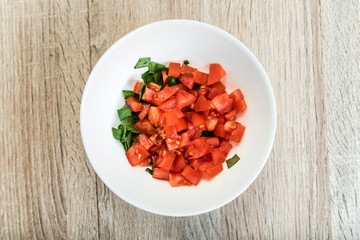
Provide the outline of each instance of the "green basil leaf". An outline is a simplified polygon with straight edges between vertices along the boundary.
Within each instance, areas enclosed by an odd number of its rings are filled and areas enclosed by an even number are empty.
[[[118,112],[119,119],[122,120],[127,117],[132,116],[132,112],[130,106],[126,105],[124,105],[120,110],[119,108],[117,112]]]
[[[179,79],[174,77],[168,76],[167,80],[168,80],[170,86],[172,86],[177,85],[181,83]]]
[[[122,130],[114,128],[112,128],[112,132],[113,136],[115,139],[120,140],[121,138],[122,132],[123,134]]]
[[[236,164],[240,159],[236,154],[233,156],[233,157],[227,160],[226,161],[227,167],[230,168]]]
[[[153,172],[154,171],[149,168],[146,168],[145,171],[149,173],[151,176]]]
[[[133,115],[130,116],[123,119],[123,124],[128,128],[133,127],[133,125],[137,122],[133,116]]]
[[[132,91],[128,90],[124,90],[122,91],[125,99],[131,96],[136,97],[138,97],[138,94],[137,94]]]
[[[150,62],[148,66],[148,69],[149,73],[155,74],[156,73],[161,73],[161,71],[167,71],[168,69],[165,65],[154,62]]]
[[[146,85],[143,81],[139,94],[139,99],[140,101],[142,97],[145,89],[146,87]]]
[[[134,67],[135,69],[140,68],[146,67],[149,66],[150,61],[151,61],[150,57],[143,57],[145,58],[140,58]]]
[[[144,83],[147,85],[148,84],[151,82],[154,82],[154,79],[153,74],[152,74],[148,71],[147,71],[141,75],[142,78]]]
[[[163,87],[163,81],[161,72],[158,72],[153,75],[154,80],[154,84],[155,83]]]
[[[189,62],[188,60],[184,60],[183,62],[186,66],[187,64],[188,66]]]

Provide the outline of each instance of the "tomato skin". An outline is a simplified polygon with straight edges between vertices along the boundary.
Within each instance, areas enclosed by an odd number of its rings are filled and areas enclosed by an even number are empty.
[[[153,98],[162,103],[168,99],[175,94],[176,94],[177,91],[173,88],[172,88],[167,85],[162,89],[162,90],[158,92],[153,95]]]
[[[194,85],[194,80],[192,76],[182,75],[180,75],[179,79],[188,89],[192,89]]]
[[[133,112],[138,112],[142,111],[143,107],[143,106],[138,100],[138,99],[132,96],[131,96],[127,98],[125,102],[126,102],[126,104],[130,106],[130,107]]]
[[[145,134],[142,133],[140,134],[136,137],[137,142],[141,144],[146,150],[149,150],[153,145],[153,144]]]
[[[180,71],[180,74],[184,76],[188,76],[193,78],[195,73],[197,70],[198,69],[188,66],[190,65],[182,64]]]
[[[209,74],[199,71],[195,71],[194,76],[194,82],[197,84],[202,85],[206,85],[207,83],[208,78]]]
[[[214,131],[214,135],[220,137],[225,137],[226,131],[225,133],[224,124],[218,123],[215,128]]]
[[[178,119],[179,119],[185,116],[184,115],[178,108],[174,108],[164,113],[164,115],[165,121],[167,125],[172,125],[177,123]]]
[[[214,165],[221,164],[226,161],[226,156],[223,151],[222,152],[220,148],[216,148],[211,151],[212,162],[213,160]]]
[[[225,92],[226,87],[220,82],[216,82],[218,83],[213,84],[211,89],[208,95],[208,98],[212,99],[213,98],[216,96],[221,94]]]
[[[201,115],[199,113],[193,112],[191,116],[191,121],[195,127],[205,127],[205,118]]]
[[[153,178],[159,179],[162,180],[169,180],[169,170],[162,168],[154,168],[152,174]]]
[[[186,179],[187,180],[192,183],[192,184],[196,186],[200,182],[201,178],[201,174],[188,165],[184,169],[181,173],[181,175],[185,177]]]
[[[171,186],[172,187],[187,186],[191,186],[191,183],[185,179],[186,178],[182,176],[181,173],[176,173],[170,172],[169,175],[169,182]]]
[[[175,125],[166,125],[165,128],[166,137],[168,138],[172,138],[177,136],[177,132],[176,127]]]
[[[196,112],[207,111],[211,109],[211,107],[208,101],[205,97],[204,95],[200,95],[197,100],[195,104],[195,110]]]
[[[190,144],[190,137],[188,132],[185,132],[181,134],[181,142],[180,147],[185,147]]]
[[[194,159],[190,160],[190,166],[194,168],[196,170],[198,170],[199,166],[203,165],[202,164],[210,162],[211,160],[206,159],[202,158],[198,159]]]
[[[177,100],[177,106],[180,110],[181,109],[195,102],[196,101],[196,97],[193,95],[183,90],[179,89],[176,96]]]
[[[184,85],[181,83],[182,84],[178,84],[171,87],[172,88],[177,92],[180,90],[184,90],[185,91],[189,89]]]
[[[156,131],[152,124],[150,122],[147,118],[145,118],[142,120],[137,122],[134,126],[134,128],[140,132],[150,136],[154,134]]]
[[[183,170],[186,166],[187,165],[185,159],[181,153],[177,155],[174,162],[173,163],[172,168],[171,166],[170,171],[175,172],[179,172],[183,171]]]
[[[240,142],[242,138],[246,128],[245,126],[237,122],[236,123],[236,129],[232,131],[230,136],[230,140],[238,143]]]
[[[147,102],[155,105],[158,106],[162,103],[161,102],[153,97],[156,92],[148,87],[146,87],[143,94],[142,99],[143,100]]]
[[[244,97],[244,96],[240,89],[237,89],[230,94],[230,98],[232,98],[234,103],[234,107],[236,111],[236,112],[240,112],[244,111],[247,107]]]
[[[139,114],[138,116],[140,120],[143,120],[145,118],[149,111],[150,107],[150,106],[149,104],[145,104],[144,106],[143,104],[143,108],[142,110]]]
[[[215,146],[219,146],[220,144],[219,138],[217,137],[207,137],[206,140],[209,145]]]
[[[211,100],[210,105],[214,106],[214,107],[218,113],[223,114],[231,111],[232,109],[232,103],[233,101],[226,92],[222,94],[218,95]]]
[[[177,132],[183,131],[183,130],[187,129],[187,124],[185,119],[183,118],[182,118],[178,119],[178,120],[175,125],[176,125],[176,128]]]
[[[135,166],[147,159],[150,155],[144,147],[139,143],[137,143],[130,147],[126,153],[126,156],[131,166]]]
[[[221,142],[219,148],[227,157],[228,154],[232,148],[232,143],[231,145],[228,141],[224,140],[222,141]]]
[[[134,93],[139,94],[142,86],[142,82],[138,81],[136,81],[133,91]]]
[[[168,76],[174,77],[177,78],[180,76],[180,63],[175,63],[171,62],[170,64],[169,62],[168,70],[169,68],[168,72]]]
[[[189,155],[190,155],[189,159],[193,159],[200,158],[204,156],[210,152],[210,149],[208,144],[207,143],[205,138],[196,138],[198,139],[194,139],[187,149]]]
[[[216,63],[212,64],[210,64],[209,75],[207,85],[210,85],[220,81],[224,77],[226,76],[226,72],[225,71],[220,64]]]
[[[202,164],[204,165],[199,166],[198,171],[199,169],[200,174],[205,178],[209,180],[211,179],[220,173],[223,169],[223,168],[222,164],[219,164],[215,165],[211,162],[207,163]]]
[[[177,99],[175,98],[170,98],[170,99],[162,103],[159,107],[162,111],[167,111],[175,107],[176,107]]]

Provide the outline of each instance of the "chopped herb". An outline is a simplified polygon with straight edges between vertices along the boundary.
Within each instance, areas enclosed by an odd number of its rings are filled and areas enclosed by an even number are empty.
[[[114,138],[118,140],[120,140],[122,133],[122,131],[120,129],[112,128],[112,133]]]
[[[174,77],[168,76],[167,80],[168,80],[170,86],[172,86],[177,85],[181,83],[179,79]]]
[[[140,58],[134,67],[135,69],[140,68],[146,67],[149,66],[150,61],[151,61],[150,57],[143,57],[145,58]]]
[[[150,168],[149,168],[146,168],[145,171],[149,173],[151,176],[153,172]]]
[[[200,85],[196,84],[195,83],[192,89],[193,90],[198,91],[200,89]]]
[[[141,100],[143,94],[146,86],[146,85],[143,81],[139,94],[139,100]]]
[[[161,71],[167,71],[168,69],[165,65],[154,62],[150,62],[148,65],[148,69],[149,73],[153,74],[157,73],[161,73]]]
[[[132,112],[130,106],[126,105],[125,105],[120,109],[118,109],[118,115],[120,120],[122,120],[127,117],[132,116]]]
[[[240,159],[236,154],[233,156],[233,157],[227,160],[226,161],[227,167],[230,168],[236,164]]]
[[[152,74],[148,71],[146,71],[146,72],[141,75],[141,76],[143,80],[143,81],[146,85],[151,82],[154,82],[154,79],[153,74]]]
[[[188,60],[184,60],[183,62],[186,66],[187,64],[188,66],[189,62]]]
[[[155,83],[161,86],[163,86],[163,81],[161,72],[158,72],[153,75],[154,81]]]
[[[125,99],[131,96],[137,97],[138,94],[137,94],[130,90],[124,90],[122,91]]]
[[[203,131],[201,137],[205,137],[214,136],[214,133],[211,131]]]
[[[133,125],[137,122],[134,117],[133,115],[130,116],[123,119],[123,124],[128,128],[133,127]]]

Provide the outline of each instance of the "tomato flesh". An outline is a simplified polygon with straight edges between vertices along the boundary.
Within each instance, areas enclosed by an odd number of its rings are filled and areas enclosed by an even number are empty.
[[[145,118],[149,111],[150,107],[150,106],[149,104],[145,104],[144,106],[143,104],[143,109],[141,111],[138,116],[140,120],[143,120]]]
[[[130,106],[131,110],[134,112],[138,112],[142,111],[143,107],[143,106],[138,100],[138,99],[132,96],[131,96],[126,99],[126,104]]]
[[[137,143],[130,147],[126,153],[126,156],[131,166],[135,166],[147,159],[150,155],[144,147],[139,143]]]
[[[169,180],[169,170],[162,168],[160,168],[156,167],[155,169],[154,167],[152,174],[153,178],[159,179],[162,180]]]
[[[201,174],[197,171],[192,168],[191,166],[187,165],[181,173],[181,175],[185,177],[186,179],[187,180],[192,183],[192,184],[196,186],[200,182],[201,178]]]

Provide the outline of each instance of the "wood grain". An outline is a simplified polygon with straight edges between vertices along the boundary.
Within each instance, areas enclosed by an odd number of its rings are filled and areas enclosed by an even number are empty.
[[[143,1],[87,0],[66,1],[37,0],[0,1],[0,228],[0,239],[222,239],[311,239],[360,239],[360,181],[360,140],[359,133],[360,49],[360,1],[319,1],[201,0],[180,1],[150,0]],[[155,215],[135,208],[114,195],[95,174],[83,150],[79,127],[79,113],[82,91],[92,67],[111,44],[128,32],[150,22],[172,18],[194,19],[219,26],[240,39],[258,58],[268,73],[276,98],[278,114],[278,126],[273,149],[267,164],[253,184],[239,197],[222,208],[199,216],[174,218]]]

